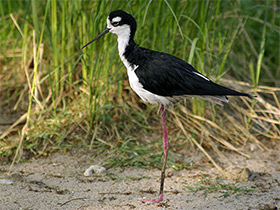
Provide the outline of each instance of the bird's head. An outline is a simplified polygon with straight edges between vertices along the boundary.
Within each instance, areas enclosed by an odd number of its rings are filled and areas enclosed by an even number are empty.
[[[137,24],[134,18],[129,14],[124,11],[120,10],[116,10],[116,11],[111,12],[107,18],[107,28],[100,34],[84,46],[83,45],[82,49],[90,44],[102,36],[110,32],[117,35],[118,36],[129,36],[132,40],[134,36],[136,30]]]

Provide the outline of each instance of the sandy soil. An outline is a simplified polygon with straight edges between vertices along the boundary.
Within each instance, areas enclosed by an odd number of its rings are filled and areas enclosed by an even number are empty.
[[[82,174],[90,165],[97,164],[102,165],[102,162],[93,160],[90,155],[84,151],[72,152],[61,154],[57,153],[50,156],[15,165],[12,176],[8,177],[6,176],[9,165],[1,165],[0,170],[0,177],[3,183],[0,184],[0,210],[17,209],[47,209],[87,210],[102,209],[196,209],[226,209],[230,210],[241,209],[255,210],[266,209],[280,209],[280,155],[279,150],[271,151],[256,151],[250,154],[253,158],[249,159],[233,153],[225,154],[230,163],[225,170],[238,173],[244,169],[248,172],[247,181],[238,182],[236,185],[232,179],[223,180],[227,184],[242,187],[234,193],[230,190],[223,189],[193,192],[184,186],[205,186],[201,180],[209,180],[208,186],[216,182],[216,178],[221,176],[215,168],[209,163],[205,159],[198,151],[191,157],[199,167],[177,171],[168,170],[169,175],[166,179],[164,203],[153,205],[145,204],[140,201],[144,198],[151,199],[157,198],[160,172],[158,169],[148,170],[134,167],[128,168],[114,168],[108,169],[106,173],[100,176],[94,175],[90,177],[86,177]],[[246,192],[241,189],[251,189],[251,192]]]

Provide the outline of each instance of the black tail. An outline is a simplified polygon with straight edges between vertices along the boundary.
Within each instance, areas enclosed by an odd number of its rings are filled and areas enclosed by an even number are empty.
[[[217,84],[212,82],[213,85],[217,87],[213,88],[216,90],[216,94],[214,93],[213,95],[220,95],[235,96],[244,96],[248,97],[252,99],[253,97],[253,96],[247,93],[242,93],[231,89]]]

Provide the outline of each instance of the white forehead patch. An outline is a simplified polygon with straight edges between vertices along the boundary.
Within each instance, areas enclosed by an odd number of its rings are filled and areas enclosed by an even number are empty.
[[[120,22],[121,21],[121,17],[118,16],[114,18],[113,17],[112,22]]]
[[[112,26],[110,21],[108,16],[107,21],[107,28],[112,28],[114,26]]]

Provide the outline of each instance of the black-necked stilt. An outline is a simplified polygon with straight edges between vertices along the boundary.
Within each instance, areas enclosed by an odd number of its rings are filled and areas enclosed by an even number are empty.
[[[169,144],[164,115],[164,110],[165,106],[175,103],[179,101],[188,95],[195,96],[220,104],[223,102],[228,102],[226,95],[243,96],[252,97],[246,93],[241,93],[219,85],[214,83],[195,69],[188,63],[176,57],[166,53],[154,51],[137,46],[134,41],[134,37],[137,25],[135,19],[129,14],[121,10],[117,10],[110,13],[107,19],[107,28],[99,35],[83,47],[85,47],[102,36],[109,32],[116,34],[118,37],[118,47],[119,55],[127,70],[129,81],[131,87],[143,101],[160,105],[160,112],[161,116],[164,141],[164,154],[161,174],[161,178],[159,198],[156,200],[143,200],[143,202],[150,202],[157,203],[163,200],[163,196],[165,172]]]

